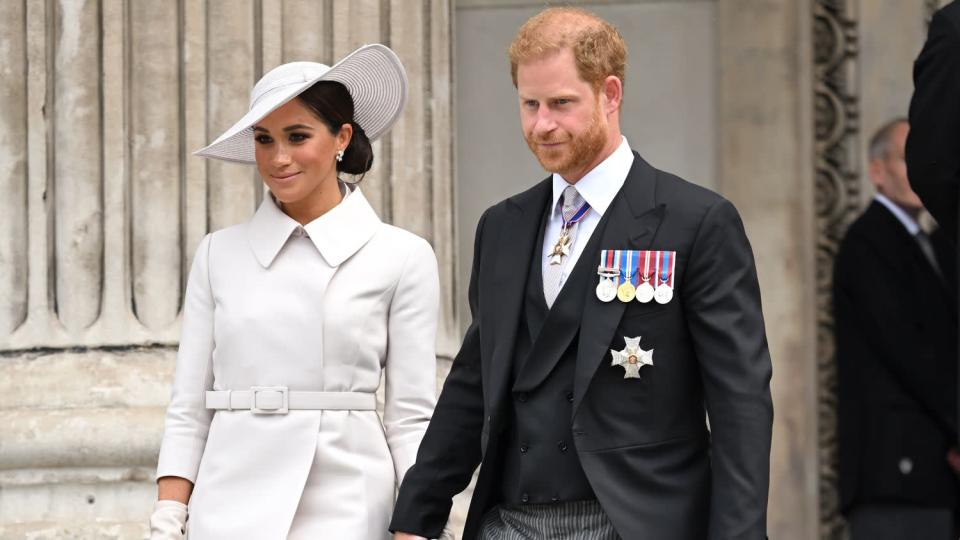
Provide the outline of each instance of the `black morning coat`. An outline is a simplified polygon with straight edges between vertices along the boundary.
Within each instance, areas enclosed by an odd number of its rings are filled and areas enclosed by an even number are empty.
[[[910,183],[927,208],[956,247],[958,236],[958,205],[960,201],[960,0],[955,0],[937,12],[930,23],[927,41],[915,62],[913,75],[915,88],[909,111],[910,130],[906,145],[906,159]]]
[[[941,233],[930,237],[937,254],[943,278],[937,275],[916,241],[890,210],[875,200],[850,227],[839,249],[834,268],[834,299],[838,393],[839,483],[842,509],[846,512],[861,504],[894,504],[957,509],[957,480],[946,461],[947,450],[956,439],[957,359],[958,349],[955,253]]]
[[[772,422],[771,370],[754,259],[741,221],[733,205],[714,193],[656,169],[637,155],[623,186],[604,215],[553,306],[539,338],[547,340],[537,358],[530,358],[524,367],[549,371],[575,337],[579,336],[574,374],[571,425],[575,449],[595,495],[622,538],[667,540],[762,539],[765,535]],[[536,244],[544,213],[552,198],[551,178],[486,210],[478,223],[469,293],[472,320],[446,382],[414,465],[402,482],[390,529],[436,538],[447,520],[453,496],[465,488],[478,464],[482,463],[465,526],[464,539],[476,539],[481,517],[500,500],[501,454],[515,390],[510,379],[529,266],[539,263],[543,247]],[[602,302],[595,295],[600,249],[676,251],[675,295],[669,304]],[[611,366],[611,349],[623,350],[626,337],[640,336],[642,349],[654,348],[653,365],[641,368],[642,379],[625,379],[623,367]]]

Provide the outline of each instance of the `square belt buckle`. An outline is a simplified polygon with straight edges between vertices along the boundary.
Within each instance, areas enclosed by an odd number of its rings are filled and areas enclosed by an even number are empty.
[[[289,410],[289,400],[288,387],[282,386],[257,386],[251,388],[252,396],[250,409],[252,414],[287,414]]]

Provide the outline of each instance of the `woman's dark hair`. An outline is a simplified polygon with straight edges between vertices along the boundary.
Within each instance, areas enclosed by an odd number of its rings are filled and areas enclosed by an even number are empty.
[[[351,124],[353,131],[352,137],[344,153],[342,161],[337,162],[336,167],[338,171],[354,175],[362,175],[369,171],[373,163],[373,152],[371,144],[366,134],[360,125],[354,121],[354,102],[349,92],[343,84],[335,81],[319,81],[298,96],[301,101],[326,125],[332,135],[337,135],[340,131],[343,124]]]

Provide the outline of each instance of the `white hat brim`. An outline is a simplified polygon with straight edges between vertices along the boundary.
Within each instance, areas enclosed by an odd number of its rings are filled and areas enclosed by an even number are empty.
[[[255,144],[252,127],[266,116],[318,82],[327,80],[340,82],[347,88],[354,102],[354,121],[361,126],[371,142],[389,130],[399,117],[405,105],[407,97],[407,79],[405,71],[399,59],[393,51],[381,44],[370,44],[357,49],[321,75],[290,84],[266,93],[258,99],[244,116],[209,145],[193,153],[198,156],[242,163],[255,163]]]

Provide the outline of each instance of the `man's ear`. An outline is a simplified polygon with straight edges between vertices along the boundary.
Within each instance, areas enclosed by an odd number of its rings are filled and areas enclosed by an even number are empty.
[[[622,81],[616,76],[610,75],[602,82],[600,90],[602,94],[605,114],[609,114],[617,112],[620,108],[622,103],[623,91]]]
[[[868,177],[871,184],[879,191],[886,173],[885,169],[885,165],[882,159],[870,159],[867,166]]]

